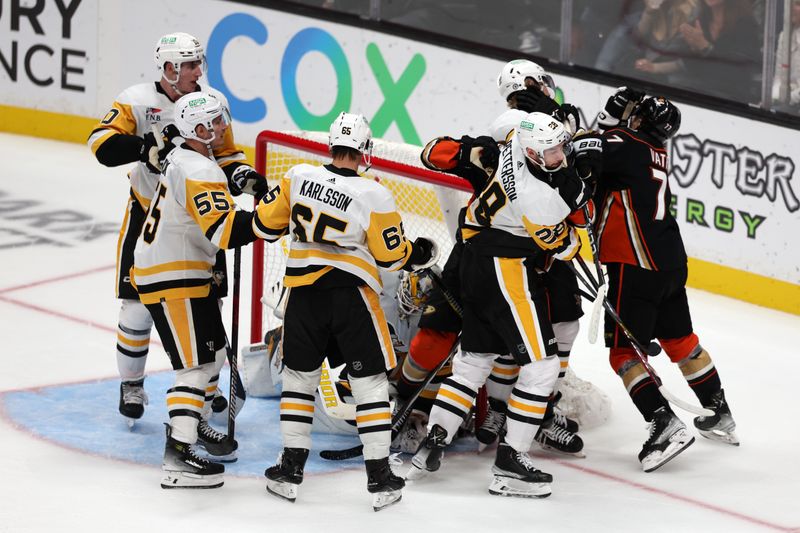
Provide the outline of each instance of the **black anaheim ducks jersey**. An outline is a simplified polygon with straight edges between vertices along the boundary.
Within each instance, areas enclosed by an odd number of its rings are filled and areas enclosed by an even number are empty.
[[[668,270],[684,266],[687,260],[678,225],[669,209],[671,194],[668,182],[667,151],[648,135],[625,128],[614,128],[603,133],[603,169],[597,192],[599,215],[595,224],[602,262],[631,264],[649,270]]]

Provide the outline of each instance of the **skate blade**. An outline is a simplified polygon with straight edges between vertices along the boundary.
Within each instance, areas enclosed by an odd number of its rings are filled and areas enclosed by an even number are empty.
[[[273,495],[288,501],[294,503],[297,497],[298,489],[298,485],[290,483],[272,480],[268,479],[267,481],[266,488],[267,492]]]
[[[577,452],[570,452],[559,449],[542,443],[538,443],[541,449],[546,451],[551,452],[557,455],[579,458],[586,458],[585,454],[582,450]]]
[[[238,458],[235,452],[227,455],[213,455],[207,452],[208,451],[203,451],[200,455],[212,462],[221,463],[225,464],[237,462]]]
[[[404,477],[404,479],[411,481],[415,481],[423,479],[431,472],[423,468],[420,468],[412,463],[412,465],[409,469]]]
[[[210,489],[222,487],[224,483],[223,474],[208,475],[202,476],[185,472],[171,471],[165,471],[164,476],[161,482],[162,489]]]
[[[729,431],[713,430],[707,431],[698,429],[698,432],[704,437],[710,440],[721,442],[735,446],[739,446],[740,444],[738,437],[734,431]]]
[[[137,419],[132,418],[123,416],[124,419],[129,430],[133,430],[136,424]]]
[[[377,512],[397,503],[402,499],[402,494],[400,490],[393,491],[388,491],[375,493],[373,497],[373,510]]]
[[[488,489],[489,493],[493,495],[508,497],[537,498],[545,498],[551,495],[551,483],[533,483],[505,476],[494,475],[493,479]]]
[[[664,452],[651,454],[642,460],[642,465],[644,472],[653,472],[674,458],[695,442],[695,437],[690,437],[688,441],[683,438],[674,439]]]

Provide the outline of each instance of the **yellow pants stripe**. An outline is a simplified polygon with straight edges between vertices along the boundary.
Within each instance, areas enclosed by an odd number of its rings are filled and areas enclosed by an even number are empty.
[[[495,258],[495,262],[498,280],[515,319],[519,331],[529,353],[536,360],[541,360],[545,354],[538,329],[538,316],[534,305],[531,300],[527,280],[527,275],[521,258]]]

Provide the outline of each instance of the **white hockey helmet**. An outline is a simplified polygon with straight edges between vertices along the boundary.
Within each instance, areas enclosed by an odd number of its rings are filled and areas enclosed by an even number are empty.
[[[571,149],[571,137],[562,122],[545,113],[534,112],[523,117],[515,129],[516,136],[523,151],[528,159],[545,171],[553,172],[567,165],[567,157]],[[545,166],[547,152],[559,148],[563,149],[564,157],[560,166],[549,168]],[[529,156],[528,148],[536,154],[538,161]]]
[[[373,143],[372,142],[372,133],[367,120],[363,115],[343,112],[332,122],[329,133],[329,148],[336,146],[342,146],[354,149],[362,153],[364,158],[365,163],[369,166],[371,159]]]
[[[180,67],[182,63],[189,62],[200,61],[204,74],[206,71],[206,60],[204,48],[198,39],[187,33],[178,32],[168,34],[161,37],[156,45],[154,53],[154,59],[158,69],[162,76],[168,83],[175,84],[179,81],[180,71]],[[174,80],[167,79],[164,68],[165,63],[171,63],[178,74]]]
[[[211,94],[203,92],[194,92],[183,96],[175,103],[174,121],[183,139],[193,139],[204,143],[210,146],[216,137],[212,122],[220,116],[226,125],[230,124],[230,116],[227,109],[217,97]],[[196,127],[202,124],[211,132],[211,138],[205,140],[197,136]]]
[[[498,89],[503,99],[507,101],[512,93],[525,90],[526,86],[525,79],[530,77],[543,86],[542,90],[549,97],[553,98],[555,95],[555,84],[552,77],[537,63],[524,59],[517,59],[509,62],[504,66],[498,78]]]

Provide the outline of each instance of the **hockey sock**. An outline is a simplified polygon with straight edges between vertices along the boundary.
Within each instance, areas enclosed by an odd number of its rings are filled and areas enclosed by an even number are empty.
[[[365,460],[382,459],[388,457],[391,438],[391,415],[388,392],[388,381],[384,373],[366,377],[351,377],[350,381],[353,397],[356,402],[356,422],[360,439],[363,445],[363,452]]]
[[[473,406],[478,390],[486,381],[492,370],[493,359],[497,356],[492,354],[470,352],[461,350],[455,355],[453,363],[453,375],[445,380],[440,387],[429,418],[428,431],[435,425],[439,425],[447,431],[447,443],[451,441],[458,428]]]
[[[521,367],[518,381],[509,398],[507,408],[507,430],[505,441],[516,450],[528,450],[542,422],[557,379],[559,363],[557,357],[552,356],[543,359],[534,361]]]
[[[496,358],[493,362],[491,372],[486,382],[486,389],[488,397],[501,401],[505,403],[509,396],[517,381],[520,369],[514,359],[509,355],[504,355]]]
[[[708,353],[698,345],[697,353],[688,357],[678,363],[679,367],[687,382],[692,389],[702,405],[707,406],[712,403],[712,396],[721,389],[721,381],[714,364]]]
[[[150,340],[150,334],[153,324],[152,318],[146,307],[136,300],[123,300],[120,310],[117,335],[116,355],[119,373],[122,381],[137,381],[144,377],[145,368]]]
[[[626,389],[636,407],[648,422],[652,420],[653,413],[661,407],[667,405],[658,389],[657,385],[630,348],[611,348],[611,355],[612,366],[621,378]]]
[[[284,447],[311,449],[311,430],[314,412],[315,398],[314,394],[320,380],[321,368],[311,372],[301,372],[285,367],[283,373],[283,384],[280,407],[280,424]]]
[[[181,442],[192,444],[197,441],[197,427],[202,415],[206,388],[214,367],[213,363],[209,363],[190,368],[177,370],[175,377],[175,385],[167,391],[166,399],[170,421],[172,437]]]

